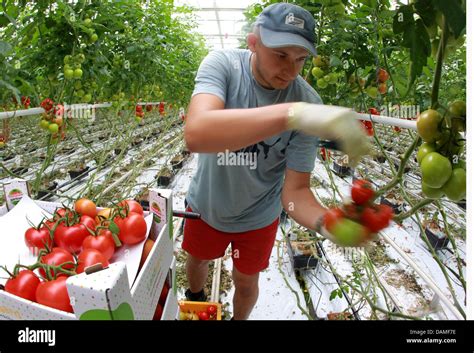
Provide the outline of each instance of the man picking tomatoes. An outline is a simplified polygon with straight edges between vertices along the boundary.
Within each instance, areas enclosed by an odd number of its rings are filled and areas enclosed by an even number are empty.
[[[247,38],[248,50],[237,49],[213,51],[202,62],[196,77],[195,89],[190,103],[185,130],[185,140],[190,151],[200,153],[197,171],[192,181],[187,197],[190,208],[202,215],[202,220],[186,220],[183,247],[189,254],[186,266],[189,288],[186,293],[188,300],[207,300],[203,288],[207,277],[209,261],[223,256],[228,245],[232,244],[233,276],[235,288],[234,303],[234,319],[247,319],[257,299],[259,272],[267,267],[275,238],[282,206],[300,224],[313,230],[320,227],[325,210],[315,199],[310,189],[310,174],[314,167],[318,138],[336,141],[354,166],[368,150],[368,140],[356,117],[356,113],[346,108],[323,105],[319,95],[299,74],[309,54],[316,55],[314,18],[309,12],[294,4],[278,3],[264,9]]]

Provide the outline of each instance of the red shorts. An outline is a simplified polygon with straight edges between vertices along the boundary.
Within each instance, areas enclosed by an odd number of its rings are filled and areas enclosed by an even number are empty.
[[[220,231],[210,226],[202,220],[190,219],[186,219],[184,229],[184,237],[182,245],[183,249],[193,256],[201,260],[211,260],[219,258],[225,255],[225,251],[230,243],[232,247],[232,257],[234,265],[239,272],[249,275],[253,275],[267,268],[274,243],[279,223],[279,217],[273,223],[263,228],[246,232],[234,233],[229,233]],[[187,211],[191,211],[189,206]]]

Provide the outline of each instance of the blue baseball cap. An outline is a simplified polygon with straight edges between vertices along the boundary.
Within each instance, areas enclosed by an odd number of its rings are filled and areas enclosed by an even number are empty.
[[[314,56],[317,55],[315,44],[316,40],[315,29],[315,21],[310,12],[297,5],[285,3],[276,3],[265,8],[258,17],[254,25],[258,26],[260,31],[260,37],[264,46],[271,48],[275,48],[293,46],[304,48]]]

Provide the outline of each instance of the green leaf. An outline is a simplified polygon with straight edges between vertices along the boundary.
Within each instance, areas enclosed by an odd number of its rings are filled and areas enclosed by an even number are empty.
[[[332,301],[337,296],[339,289],[336,289],[331,292],[329,300]]]
[[[4,56],[6,56],[6,54],[12,50],[12,46],[8,43],[3,41],[0,41],[0,54]]]
[[[393,31],[395,34],[399,34],[404,32],[414,24],[413,9],[411,6],[405,5],[399,8],[396,12],[393,18]]]
[[[433,0],[434,5],[444,14],[449,27],[452,31],[455,37],[458,38],[466,27],[466,14],[460,4],[457,0],[446,1],[440,0]]]

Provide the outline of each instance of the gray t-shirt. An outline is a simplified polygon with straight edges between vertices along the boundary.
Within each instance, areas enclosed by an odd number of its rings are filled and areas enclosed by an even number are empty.
[[[284,180],[285,168],[301,172],[311,172],[314,168],[318,139],[298,131],[287,131],[237,151],[229,151],[218,153],[200,153],[197,170],[191,182],[186,198],[193,211],[199,212],[203,220],[212,227],[221,231],[235,233],[258,229],[271,224],[281,213],[282,207],[280,198]],[[268,90],[259,85],[252,75],[250,67],[250,51],[241,49],[212,51],[201,63],[195,81],[193,96],[202,93],[213,94],[225,102],[225,109],[252,108],[281,103],[301,101],[322,104],[321,99],[312,87],[299,75],[285,90]]]

